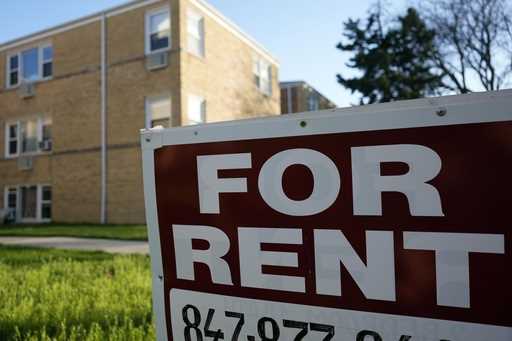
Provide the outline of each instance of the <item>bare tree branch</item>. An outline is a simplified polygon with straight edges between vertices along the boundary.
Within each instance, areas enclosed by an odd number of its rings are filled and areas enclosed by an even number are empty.
[[[512,77],[512,19],[511,6],[508,0],[422,0],[417,4],[428,23],[437,32],[436,45],[440,52],[436,58],[436,64],[451,84],[447,88],[451,87],[462,93],[471,91],[468,84],[475,89],[496,90],[502,88]]]

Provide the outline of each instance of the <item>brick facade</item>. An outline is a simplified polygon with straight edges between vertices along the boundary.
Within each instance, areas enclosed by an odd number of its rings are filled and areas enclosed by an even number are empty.
[[[139,138],[139,132],[146,124],[146,97],[165,95],[171,98],[171,126],[188,125],[187,104],[189,94],[201,96],[206,102],[206,122],[213,122],[280,113],[280,95],[278,81],[278,65],[270,55],[201,0],[140,0],[38,34],[0,45],[0,208],[6,208],[7,188],[17,188],[18,220],[23,222],[21,210],[29,195],[22,199],[21,186],[34,185],[51,185],[51,220],[57,222],[80,223],[99,223],[101,215],[102,170],[101,165],[101,67],[102,17],[106,24],[106,51],[107,67],[106,118],[107,124],[106,223],[141,223],[145,221]],[[47,43],[53,47],[53,78],[35,83],[35,96],[25,99],[20,98],[19,88],[8,88],[8,58],[14,53]],[[26,170],[20,170],[20,158],[27,159],[24,155],[9,157],[6,152],[7,129],[12,122],[30,120],[31,117],[51,119],[52,141],[51,151],[30,156],[33,165]],[[171,36],[167,67],[151,71],[146,68],[146,14],[157,8],[170,8]],[[187,52],[187,14],[190,9],[204,18],[204,58]],[[263,58],[269,63],[271,70],[271,95],[263,94],[255,83],[253,71],[254,58]],[[40,191],[37,205],[43,202]]]
[[[295,113],[311,111],[323,110],[336,108],[335,104],[307,83],[302,81],[298,81],[294,82],[280,82],[281,95],[280,97],[281,113],[285,114],[290,113]]]

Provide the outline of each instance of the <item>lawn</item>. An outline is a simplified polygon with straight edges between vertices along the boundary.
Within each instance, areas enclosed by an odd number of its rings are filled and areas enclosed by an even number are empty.
[[[0,225],[0,236],[59,236],[75,237],[94,238],[104,238],[130,240],[147,240],[147,233],[146,226],[142,225],[72,225],[50,224],[48,225],[22,226],[11,225]]]
[[[90,252],[34,249],[15,247],[0,247],[0,340],[64,341],[69,340],[100,341],[104,340],[117,341],[155,340],[155,333],[152,321],[149,257],[137,255],[113,255],[97,252]]]

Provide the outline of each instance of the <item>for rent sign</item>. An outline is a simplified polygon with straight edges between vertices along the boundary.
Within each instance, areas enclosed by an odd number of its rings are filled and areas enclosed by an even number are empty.
[[[504,92],[416,101],[266,119],[142,132],[145,191],[154,278],[153,295],[160,339],[192,341],[206,340],[273,341],[279,340],[402,341],[426,340],[439,341],[512,341],[512,273],[512,223],[510,217],[512,185],[512,92]]]

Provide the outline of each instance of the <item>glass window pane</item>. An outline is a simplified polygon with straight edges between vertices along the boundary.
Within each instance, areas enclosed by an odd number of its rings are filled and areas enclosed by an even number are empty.
[[[188,124],[195,124],[204,123],[205,119],[206,104],[204,99],[198,96],[190,95],[188,102]]]
[[[42,204],[42,212],[41,210],[42,218],[45,219],[51,219],[51,204],[49,203],[44,203],[46,204]]]
[[[150,33],[154,33],[158,32],[167,31],[170,29],[170,21],[169,14],[166,10],[166,12],[162,12],[157,14],[152,15],[150,18]]]
[[[21,130],[21,134],[22,142],[21,144],[22,148],[22,152],[33,152],[37,151],[38,142],[37,139],[37,121],[28,121],[24,122],[21,122],[20,126]]]
[[[158,127],[156,126],[161,126],[164,128],[169,128],[170,126],[170,119],[168,118],[166,119],[162,119],[152,120],[151,123],[151,128]]]
[[[14,140],[9,142],[9,154],[12,155],[17,154],[18,148],[18,144],[17,140]]]
[[[161,33],[157,33],[151,34],[150,40],[151,38],[150,45],[151,51],[167,48],[169,47],[169,33],[167,32],[159,32]]]
[[[17,193],[16,189],[10,189],[8,193],[7,206],[10,209],[15,209],[17,205]]]
[[[31,186],[29,187],[23,187],[21,194],[22,218],[37,218],[37,186]]]
[[[169,119],[171,115],[171,102],[170,98],[166,96],[167,97],[163,97],[153,98],[148,99],[148,113],[150,116],[151,120],[162,119]]]
[[[53,48],[52,46],[48,46],[43,48],[43,61],[48,61],[53,60]]]
[[[52,194],[51,187],[49,186],[43,186],[42,189],[42,200],[45,201],[51,201],[52,199]]]
[[[43,76],[44,78],[49,77],[51,77],[53,73],[53,64],[52,62],[48,62],[43,64]]]
[[[42,127],[42,140],[44,141],[53,139],[52,138],[52,129],[51,123],[45,122]]]
[[[192,35],[197,38],[200,38],[202,29],[202,17],[197,14],[193,12],[189,12],[188,14],[187,23],[187,30],[190,35]]]
[[[17,125],[13,124],[15,125],[10,125],[9,128],[9,137],[12,138],[17,138],[18,134],[17,127]]]
[[[11,72],[10,74],[9,83],[10,85],[14,85],[18,84],[18,71],[14,71],[16,72]]]
[[[39,77],[38,64],[38,48],[33,48],[22,53],[23,73],[23,79],[28,80],[35,80]]]
[[[18,55],[15,55],[10,57],[10,70],[17,70],[19,66],[19,62]]]

